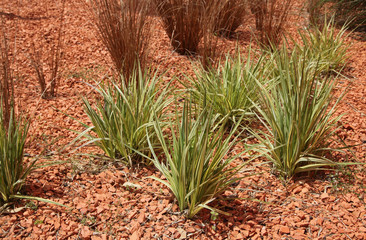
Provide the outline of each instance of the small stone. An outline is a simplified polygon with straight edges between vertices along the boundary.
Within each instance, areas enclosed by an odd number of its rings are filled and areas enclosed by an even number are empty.
[[[321,194],[320,198],[323,200],[327,199],[329,196],[326,192],[325,192]]]
[[[186,230],[186,232],[190,233],[194,233],[196,230],[192,227],[188,227]]]
[[[299,186],[297,187],[293,190],[293,194],[297,194],[301,192],[302,188],[303,187]]]
[[[169,226],[168,231],[173,234],[178,230],[176,228],[170,227]]]
[[[138,218],[137,217],[137,221],[140,223],[143,223],[145,221],[146,217],[145,212],[141,212]]]
[[[88,209],[86,208],[81,208],[80,211],[81,214],[85,215],[88,211]]]
[[[142,188],[140,185],[129,182],[125,182],[123,185],[123,187],[127,188],[140,189]]]
[[[131,235],[130,240],[139,240],[140,238],[139,233],[136,231]]]
[[[84,226],[81,230],[81,236],[83,239],[87,239],[91,237],[90,236],[92,235],[92,233],[89,228],[90,227]]]
[[[290,232],[290,230],[288,226],[281,226],[280,229],[280,233],[289,234]]]
[[[328,202],[334,202],[336,199],[336,197],[332,196],[330,196],[328,200],[330,201]]]
[[[309,189],[305,187],[305,189],[304,187],[301,191],[302,194],[305,194],[309,192]]]

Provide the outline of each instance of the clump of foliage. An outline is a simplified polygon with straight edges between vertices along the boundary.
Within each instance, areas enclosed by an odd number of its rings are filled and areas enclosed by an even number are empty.
[[[267,70],[265,64],[265,57],[263,56],[256,60],[251,57],[252,51],[250,50],[246,59],[243,59],[240,54],[233,58],[229,56],[226,57],[226,61],[221,65],[216,68],[211,68],[206,71],[203,68],[197,69],[195,78],[189,80],[192,87],[189,90],[193,97],[193,101],[203,109],[208,104],[212,109],[213,115],[215,115],[219,122],[224,122],[230,124],[234,124],[241,120],[249,121],[254,115],[253,111],[254,105],[253,103],[257,102],[259,96],[256,81],[259,79],[264,79],[264,75]]]
[[[98,100],[94,108],[86,98],[83,98],[84,106],[85,111],[93,124],[90,126],[84,125],[87,129],[80,134],[76,140],[82,138],[83,146],[93,144],[102,149],[109,158],[119,160],[127,164],[131,165],[137,161],[145,162],[134,154],[136,150],[149,156],[149,146],[146,134],[146,129],[149,133],[151,145],[155,148],[159,146],[157,138],[153,127],[153,123],[156,118],[162,121],[164,109],[168,106],[171,101],[167,97],[169,89],[167,87],[162,90],[157,87],[160,77],[157,72],[142,71],[141,68],[137,68],[130,76],[129,80],[124,80],[122,75],[121,84],[114,82],[104,84],[97,90],[103,101]],[[130,85],[125,85],[127,81]]]
[[[282,178],[288,179],[297,173],[316,170],[326,170],[338,164],[327,158],[324,153],[328,151],[337,151],[337,149],[332,148],[330,144],[335,132],[337,128],[337,123],[341,116],[335,116],[337,104],[341,100],[342,96],[335,100],[335,105],[330,105],[333,101],[332,92],[337,81],[336,78],[329,78],[323,79],[318,70],[314,70],[313,62],[309,60],[312,50],[307,50],[299,51],[295,49],[292,53],[288,54],[286,43],[283,48],[275,50],[272,54],[271,60],[274,66],[273,77],[276,78],[277,85],[273,88],[269,90],[262,84],[258,82],[259,91],[261,99],[261,103],[256,105],[259,113],[260,119],[267,129],[269,134],[263,133],[263,135],[254,133],[263,145],[262,152],[272,163]]]
[[[221,213],[223,212],[208,205],[221,193],[227,189],[230,185],[240,179],[235,175],[243,168],[244,164],[240,164],[235,167],[230,164],[238,155],[233,156],[226,158],[236,142],[236,137],[232,138],[238,126],[236,124],[228,133],[223,126],[215,131],[212,130],[215,124],[212,120],[213,116],[212,112],[207,109],[196,113],[188,100],[184,103],[183,112],[181,118],[176,117],[175,124],[171,123],[169,128],[172,133],[171,141],[166,139],[160,126],[159,121],[155,121],[154,127],[158,138],[162,146],[166,160],[162,162],[154,150],[153,143],[149,143],[153,156],[152,162],[164,176],[166,181],[153,177],[167,186],[172,192],[177,199],[180,210],[186,212],[188,218],[192,218],[201,210],[205,208]]]
[[[300,51],[306,52],[306,57],[313,63],[314,67],[318,71],[325,74],[339,70],[343,68],[346,62],[347,58],[347,47],[344,41],[346,34],[346,25],[344,25],[338,32],[335,28],[334,23],[334,17],[330,20],[324,19],[324,24],[320,27],[314,26],[313,28],[300,32],[302,40],[302,45],[297,45]]]
[[[205,29],[203,25],[204,21],[205,8],[205,4],[203,0],[153,0],[157,8],[157,12],[162,20],[164,28],[171,41],[171,44],[176,52],[183,55],[191,55],[198,52],[198,45],[204,34]]]
[[[26,166],[24,163],[24,147],[29,127],[29,122],[21,118],[16,118],[14,111],[14,85],[10,57],[11,54],[9,45],[5,30],[5,21],[1,17],[0,28],[1,37],[0,42],[0,85],[1,89],[0,93],[1,97],[0,112],[0,206],[7,203],[13,199],[18,197],[26,178],[33,169],[35,162],[32,162]]]
[[[256,22],[256,28],[259,34],[258,39],[264,47],[272,46],[277,46],[280,42],[283,36],[288,18],[288,16],[292,6],[293,0],[286,0],[282,1],[276,0],[254,0],[250,2],[251,12],[254,14]]]
[[[1,196],[0,201],[0,205],[8,202],[12,199],[20,197],[19,193],[27,177],[35,167],[35,161],[30,162],[28,165],[24,163],[24,148],[29,127],[29,121],[20,117],[16,119],[13,109],[11,111],[8,123],[5,122],[3,116],[3,106],[0,109],[0,192]]]
[[[244,20],[245,14],[246,16],[247,5],[245,0],[224,0],[226,1],[222,1],[220,5],[218,6],[219,8],[214,27],[216,32],[223,36],[228,37],[232,35],[235,31],[242,23]]]
[[[24,161],[24,149],[29,128],[30,121],[21,115],[17,117],[15,113],[14,88],[14,83],[10,57],[15,51],[11,52],[5,30],[6,28],[4,18],[0,18],[0,90],[0,175],[0,215],[5,208],[15,199],[31,199],[64,206],[64,205],[45,199],[41,198],[22,195],[21,191],[29,174],[38,167],[36,164],[37,159],[34,160]]]
[[[1,99],[2,115],[0,116],[3,120],[4,124],[7,126],[9,122],[12,109],[14,106],[14,83],[12,74],[11,63],[10,55],[11,55],[9,43],[7,38],[5,28],[6,30],[5,21],[1,16],[0,21],[0,35],[1,33],[0,40],[0,89]]]
[[[172,46],[176,52],[182,55],[194,55],[199,54],[202,56],[201,60],[206,65],[212,62],[212,58],[216,55],[217,40],[210,35],[216,31],[214,25],[219,24],[219,20],[218,16],[224,14],[221,10],[223,5],[223,1],[219,0],[152,0],[155,4],[158,14],[162,20],[165,31],[170,39]],[[229,22],[225,23],[230,25],[231,18]]]
[[[99,31],[99,34],[104,44],[108,50],[113,61],[118,74],[125,74],[125,80],[129,80],[129,77],[132,73],[138,62],[144,68],[146,61],[146,59],[151,30],[149,24],[151,22],[148,18],[149,11],[149,6],[148,1],[144,1],[126,0],[122,1],[118,0],[90,0],[91,10],[93,14],[95,23]]]

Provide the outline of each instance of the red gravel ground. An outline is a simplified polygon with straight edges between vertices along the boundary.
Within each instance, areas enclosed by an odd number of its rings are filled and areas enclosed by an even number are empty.
[[[215,220],[206,209],[191,221],[179,213],[178,207],[167,188],[160,183],[144,177],[161,175],[152,167],[137,167],[130,169],[113,164],[81,158],[67,153],[73,148],[69,148],[61,154],[56,154],[58,149],[71,141],[76,135],[68,129],[81,130],[80,125],[61,112],[67,113],[86,122],[86,116],[83,112],[80,96],[84,95],[91,99],[94,95],[93,89],[85,83],[94,84],[110,74],[111,61],[106,50],[97,36],[83,0],[65,1],[65,36],[64,59],[62,63],[62,76],[56,98],[49,100],[41,99],[35,72],[30,68],[29,56],[34,42],[37,47],[43,46],[44,60],[56,35],[62,4],[60,0],[26,0],[22,1],[2,0],[0,4],[0,14],[11,27],[8,35],[17,37],[15,60],[16,94],[19,105],[33,116],[26,153],[33,156],[43,153],[50,160],[67,162],[59,165],[39,169],[29,176],[25,189],[26,194],[59,202],[71,207],[70,209],[34,201],[21,201],[0,217],[0,238],[9,239],[203,239],[366,239],[366,216],[365,201],[366,173],[363,165],[349,167],[337,172],[314,173],[297,177],[284,186],[267,165],[255,166],[256,175],[244,179],[223,194],[226,201],[218,199],[214,204],[233,216],[219,215]],[[341,104],[338,114],[345,114],[341,121],[343,125],[339,134],[347,144],[354,145],[366,141],[366,44],[354,33],[345,40],[350,45],[349,52],[350,60],[344,73],[348,78],[341,79],[338,89],[343,90],[350,83],[349,91]],[[153,40],[151,44],[150,64],[164,70],[169,69],[166,78],[167,82],[173,74],[192,73],[192,65],[189,59],[172,52],[168,39],[157,18],[151,17],[155,23]],[[294,32],[306,22],[303,5],[299,1],[295,6],[288,31]],[[243,50],[251,42],[250,34],[255,25],[253,19],[249,19],[238,31],[238,42]],[[366,144],[352,148],[359,162],[366,162]],[[219,44],[223,52],[234,51],[237,40],[220,40]],[[355,161],[354,155],[339,156],[339,161]],[[124,187],[126,182],[137,184],[142,188]]]

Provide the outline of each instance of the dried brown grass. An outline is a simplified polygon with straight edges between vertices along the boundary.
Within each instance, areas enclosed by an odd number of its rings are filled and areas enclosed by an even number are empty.
[[[2,16],[0,19],[0,78],[0,89],[1,101],[3,112],[2,110],[3,116],[2,115],[3,122],[5,127],[7,127],[9,122],[11,113],[14,106],[14,83],[12,73],[10,57],[10,48],[6,34],[6,24]]]
[[[217,48],[218,38],[213,35],[218,27],[214,26],[219,23],[218,19],[220,10],[223,9],[224,3],[222,0],[152,0],[156,7],[156,11],[162,20],[163,26],[170,40],[174,51],[182,55],[197,55],[204,67],[207,67],[214,62],[217,54]]]
[[[60,66],[62,61],[63,55],[63,45],[64,33],[63,29],[64,19],[65,1],[63,1],[62,6],[60,18],[60,24],[57,31],[57,35],[54,44],[51,43],[51,48],[48,54],[48,63],[43,56],[43,46],[37,45],[33,42],[32,47],[32,52],[29,57],[30,59],[31,65],[36,73],[37,79],[41,89],[41,98],[46,99],[56,97],[56,93],[59,81],[61,77],[60,72]],[[47,80],[47,72],[50,72],[49,80]],[[46,68],[49,71],[45,71],[45,65],[49,65]]]
[[[308,0],[307,5],[307,11],[309,15],[309,22],[311,26],[317,26],[319,22],[320,8],[321,10],[322,4],[322,0]]]
[[[277,46],[281,41],[283,35],[285,31],[286,24],[288,19],[289,12],[292,6],[293,0],[252,0],[250,5],[251,11],[254,15],[256,20],[256,28],[258,31],[258,39],[263,46],[267,47],[272,45]]]
[[[220,2],[219,8],[217,12],[215,24],[215,32],[222,36],[226,37],[230,37],[243,22],[246,15],[246,11],[248,7],[246,1],[247,0],[225,0]]]
[[[124,74],[124,79],[128,79],[138,62],[143,69],[146,63],[148,49],[148,45],[151,34],[150,23],[148,16],[151,13],[149,1],[123,0],[90,0],[90,9],[93,14],[95,24],[98,30],[101,39],[109,52],[118,74]]]
[[[192,55],[198,53],[198,48],[200,41],[205,34],[205,30],[204,26],[205,22],[204,16],[205,12],[205,0],[153,0],[156,6],[157,12],[162,20],[164,28],[171,42],[171,44],[175,51],[182,55]]]

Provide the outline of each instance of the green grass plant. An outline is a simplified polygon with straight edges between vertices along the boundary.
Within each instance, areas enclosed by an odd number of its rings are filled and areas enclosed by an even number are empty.
[[[65,205],[43,198],[24,195],[21,192],[27,178],[35,169],[43,167],[37,164],[37,159],[25,161],[24,156],[24,150],[30,124],[29,120],[22,116],[16,117],[14,112],[14,108],[11,107],[9,122],[5,123],[3,115],[3,107],[0,105],[0,215],[15,199],[25,199],[41,201],[47,203],[55,204],[61,206],[66,207]],[[43,166],[49,166],[56,163],[49,163]]]
[[[314,70],[313,62],[308,61],[311,49],[301,51],[295,50],[288,54],[286,43],[281,49],[277,49],[272,53],[271,62],[273,63],[274,69],[272,77],[276,78],[277,83],[275,87],[269,90],[259,82],[257,83],[260,90],[261,103],[256,105],[261,120],[268,132],[260,134],[254,133],[262,144],[262,148],[259,149],[273,164],[275,168],[283,179],[289,179],[297,173],[316,170],[324,170],[329,169],[338,164],[325,156],[326,152],[338,150],[331,147],[330,143],[337,128],[337,123],[342,116],[336,116],[336,108],[343,95],[337,99],[333,99],[332,92],[337,82],[336,78],[329,78],[323,79],[319,72]]]
[[[205,8],[205,1],[201,0],[152,0],[156,6],[157,12],[163,22],[163,26],[167,34],[171,41],[171,44],[175,51],[183,55],[190,55],[198,53],[198,46],[204,34],[205,27],[204,24],[206,19]]]
[[[149,145],[153,154],[153,163],[164,176],[167,180],[163,180],[153,177],[167,186],[172,192],[177,200],[180,210],[186,213],[187,217],[191,218],[204,208],[209,209],[214,212],[223,213],[223,212],[208,205],[217,198],[217,196],[228,188],[231,184],[240,179],[235,175],[241,170],[245,163],[240,164],[236,166],[230,165],[238,155],[227,157],[237,141],[234,133],[239,125],[235,125],[228,133],[223,126],[215,131],[212,130],[215,124],[212,111],[205,109],[201,111],[193,106],[189,100],[185,101],[181,118],[176,116],[175,123],[171,122],[170,127],[172,134],[171,140],[166,139],[158,121],[155,121],[154,127],[158,138],[162,146],[166,161],[162,161],[154,151],[154,143],[149,141]]]
[[[300,35],[302,39],[302,45],[297,44],[297,48],[302,51],[307,52],[303,55],[309,58],[313,65],[318,71],[324,74],[327,74],[332,72],[336,72],[343,68],[346,63],[347,59],[347,51],[348,47],[344,40],[347,35],[346,31],[348,26],[344,25],[340,30],[335,29],[334,18],[329,19],[328,21],[325,17],[324,23],[320,26],[315,26],[312,28],[300,31]]]
[[[190,85],[189,89],[197,106],[205,107],[206,104],[212,107],[213,114],[221,121],[233,124],[237,123],[239,119],[246,121],[252,119],[254,115],[253,111],[254,105],[253,103],[257,102],[259,96],[256,79],[264,79],[263,76],[268,70],[264,63],[265,57],[263,56],[256,60],[253,56],[253,51],[249,50],[248,57],[244,60],[239,53],[234,57],[227,56],[225,62],[217,67],[206,70],[202,67],[195,71],[195,77],[190,79]]]
[[[161,89],[158,88],[157,84],[161,78],[157,72],[153,73],[138,68],[131,74],[129,81],[122,80],[120,85],[115,82],[103,84],[98,90],[98,92],[102,98],[102,101],[98,100],[94,108],[86,98],[83,98],[84,106],[85,111],[93,124],[90,126],[84,125],[87,129],[80,134],[76,140],[81,139],[82,146],[93,144],[103,150],[106,155],[110,158],[121,161],[130,165],[139,161],[145,161],[138,156],[133,150],[137,150],[145,154],[149,155],[149,146],[146,134],[146,128],[149,132],[150,140],[151,144],[154,148],[158,146],[158,138],[156,137],[153,125],[154,117],[162,121],[164,109],[168,106],[171,101],[168,97],[168,87]]]

